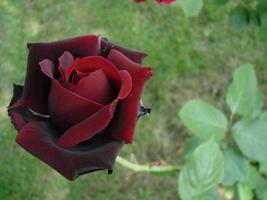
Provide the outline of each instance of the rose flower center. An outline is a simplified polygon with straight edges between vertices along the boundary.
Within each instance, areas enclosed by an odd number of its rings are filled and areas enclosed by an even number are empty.
[[[104,105],[108,103],[113,100],[114,94],[112,84],[107,75],[100,69],[99,69],[92,72],[87,72],[87,73],[76,71],[71,75],[69,82],[76,86],[74,87],[73,88],[73,92],[88,99]]]

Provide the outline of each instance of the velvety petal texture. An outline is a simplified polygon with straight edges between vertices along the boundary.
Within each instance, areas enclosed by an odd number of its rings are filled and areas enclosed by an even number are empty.
[[[153,74],[151,68],[147,67],[143,67],[139,64],[134,62],[127,57],[122,53],[114,49],[112,49],[108,55],[108,59],[117,66],[119,70],[126,70],[131,75],[132,81],[132,88],[130,93],[127,98],[120,102],[117,108],[116,113],[109,127],[105,130],[105,134],[109,137],[111,137],[119,140],[123,140],[127,143],[132,143],[133,139],[135,126],[139,108],[140,104],[141,95],[145,84],[150,78]]]
[[[47,104],[47,98],[50,88],[50,81],[41,71],[39,66],[39,62],[45,59],[48,59],[55,63],[56,63],[59,57],[66,51],[70,52],[74,57],[80,57],[97,55],[100,50],[99,36],[90,35],[88,36],[83,36],[64,40],[46,43],[29,43],[28,46],[29,51],[28,62],[28,67],[22,96],[13,107],[26,107],[30,108],[35,111],[41,113],[48,113]]]
[[[11,108],[21,96],[24,86],[14,85],[13,96],[9,106],[8,112],[11,118],[12,123],[16,128],[19,134],[16,138],[16,142],[27,151],[52,167],[69,180],[73,180],[80,175],[98,170],[106,170],[110,173],[112,172],[114,163],[117,155],[124,142],[107,138],[100,135],[91,139],[72,148],[67,149],[59,146],[57,143],[60,133],[53,125],[47,116],[42,116],[44,117],[34,115],[31,111],[26,108]]]
[[[102,108],[103,108],[103,105],[96,103],[76,94],[69,90],[63,87],[57,80],[53,80],[52,83],[51,90],[49,96],[49,112],[52,122],[58,127],[63,130],[69,128],[77,123],[93,114]]]
[[[80,175],[86,173],[98,170],[108,169],[110,173],[113,168],[113,164],[119,151],[122,146],[122,142],[116,140],[100,137],[96,137],[86,143],[77,146],[71,149],[66,149],[61,147],[57,145],[57,133],[53,126],[48,122],[38,121],[40,122],[29,122],[20,132],[16,139],[17,143],[29,152],[43,161],[52,167],[64,176],[70,180],[73,180]]]
[[[144,59],[147,55],[148,54],[139,51],[133,50],[123,47],[114,44],[105,38],[103,37],[100,39],[101,43],[101,54],[105,57],[107,57],[111,49],[114,49],[119,51],[129,58],[131,60],[136,63],[142,64],[142,63]]]
[[[24,86],[14,85],[14,93],[8,109],[8,113],[18,133],[15,141],[23,148],[56,170],[71,181],[80,175],[98,170],[106,170],[112,172],[116,156],[124,143],[132,143],[137,119],[141,116],[150,113],[150,109],[145,108],[140,102],[143,89],[147,81],[153,74],[151,68],[142,66],[142,60],[147,54],[118,46],[99,36],[89,35],[53,42],[28,44],[29,51],[27,75]]]

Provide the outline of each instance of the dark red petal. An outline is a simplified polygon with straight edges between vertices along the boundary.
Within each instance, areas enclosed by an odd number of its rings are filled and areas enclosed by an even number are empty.
[[[49,96],[49,112],[53,123],[57,126],[63,129],[66,129],[79,122],[85,119],[96,112],[103,107],[102,105],[95,102],[89,100],[76,94],[65,88],[56,80],[53,80],[52,83],[51,90]]]
[[[29,109],[21,107],[20,108],[12,107],[12,105],[16,103],[17,100],[21,97],[23,89],[23,86],[17,85],[14,84],[13,91],[13,96],[8,108],[8,113],[10,117],[11,121],[15,128],[19,131],[30,121],[33,121],[46,120],[46,118],[34,115]]]
[[[113,114],[117,104],[117,100],[114,101],[97,112],[81,122],[75,125],[69,129],[59,138],[58,145],[66,148],[74,146],[91,138],[102,131],[103,129],[107,127],[113,116]]]
[[[27,74],[26,76],[25,85],[21,99],[13,106],[17,107],[21,106],[24,107],[28,107],[39,113],[47,113],[47,100],[48,94],[50,87],[50,79],[45,76],[41,71],[38,63],[45,59],[49,59],[56,64],[58,59],[64,51],[68,51],[75,57],[83,57],[88,56],[97,55],[100,50],[100,44],[98,36],[82,36],[80,37],[74,38],[58,41],[46,43],[40,43],[28,44],[29,51],[28,64]]]
[[[73,180],[80,175],[98,170],[106,170],[112,171],[114,162],[119,151],[122,146],[122,143],[118,141],[101,137],[102,136],[93,138],[89,141],[69,149],[65,149],[60,147],[56,144],[57,138],[58,133],[49,122],[30,122],[22,129],[16,139],[17,143],[30,153],[49,165],[60,173],[68,179]]]
[[[48,77],[52,79],[54,79],[55,73],[55,68],[54,64],[51,60],[47,59],[45,59],[41,61],[40,60],[39,64],[42,72]]]
[[[95,102],[97,102],[104,105],[108,103],[110,103],[114,96],[112,88],[108,78],[105,74],[101,69],[95,71],[90,73],[87,77],[82,78],[78,83],[76,87],[75,93],[76,93]]]
[[[87,57],[86,57],[77,61],[73,67],[78,71],[83,72],[89,72],[94,71],[99,69],[103,70],[106,75],[117,85],[115,86],[120,86],[121,82],[119,73],[117,68],[113,64],[113,63],[106,59],[100,56],[89,56]]]
[[[143,59],[148,55],[145,53],[133,50],[116,45],[107,40],[106,38],[102,37],[101,40],[101,55],[105,57],[108,55],[111,49],[115,49],[121,52],[122,53],[134,62],[141,64],[143,61]]]
[[[74,84],[78,83],[81,79],[86,77],[92,72],[87,72],[85,73],[77,71],[74,76],[74,83],[73,81]]]
[[[68,52],[66,51],[59,57],[58,61],[59,59],[59,66],[64,68],[65,69],[73,64],[74,60],[73,56]]]
[[[118,97],[119,99],[123,99],[127,97],[130,93],[132,88],[132,80],[131,76],[128,71],[124,70],[120,70],[122,71],[119,71],[121,78],[122,82],[120,90]]]
[[[142,92],[145,82],[153,75],[151,68],[143,67],[138,64],[133,62],[121,53],[118,51],[113,49],[110,52],[108,59],[113,63],[121,70],[127,70],[130,74],[132,78],[132,89],[130,95],[119,103],[116,110],[116,113],[110,125],[105,131],[105,134],[110,137],[112,137],[119,140],[123,140],[127,143],[132,143],[136,121],[138,113],[139,105]]]

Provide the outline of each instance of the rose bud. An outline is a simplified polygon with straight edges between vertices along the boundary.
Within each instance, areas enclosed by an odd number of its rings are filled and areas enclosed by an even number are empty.
[[[112,172],[116,156],[124,143],[132,143],[137,118],[150,112],[150,109],[145,108],[140,102],[141,96],[145,83],[152,75],[151,68],[140,65],[146,54],[118,46],[99,36],[89,35],[64,40],[46,43],[34,43],[28,44],[29,53],[27,73],[24,86],[14,85],[14,93],[8,109],[11,120],[19,133],[16,138],[16,142],[27,151],[52,167],[68,179],[73,180],[80,175],[98,170],[106,170]]]

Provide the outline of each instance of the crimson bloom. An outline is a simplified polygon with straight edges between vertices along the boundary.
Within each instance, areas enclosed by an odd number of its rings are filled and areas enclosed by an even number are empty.
[[[93,35],[89,35],[47,43],[34,43],[28,44],[29,53],[27,74],[24,86],[14,85],[14,94],[8,109],[11,119],[19,134],[16,138],[16,142],[26,150],[52,167],[68,179],[73,180],[80,175],[89,172],[106,169],[111,172],[118,153],[124,143],[132,143],[137,117],[150,111],[139,105],[143,88],[146,82],[152,75],[151,68],[141,66],[142,61],[146,54],[121,47],[113,44],[105,38]]]

